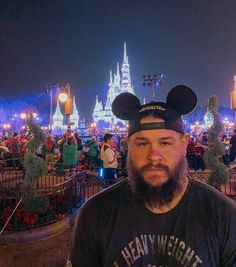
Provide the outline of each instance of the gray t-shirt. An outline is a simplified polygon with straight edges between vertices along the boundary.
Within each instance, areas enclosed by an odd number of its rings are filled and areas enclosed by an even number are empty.
[[[200,267],[231,267],[236,266],[236,206],[235,202],[207,185],[195,180],[190,180],[186,192],[176,207],[167,213],[161,214],[154,214],[137,202],[130,190],[127,179],[92,197],[81,209],[77,217],[74,231],[73,242],[70,254],[70,260],[73,267],[88,267],[92,266],[117,267],[123,266],[132,267],[142,266],[147,267]]]

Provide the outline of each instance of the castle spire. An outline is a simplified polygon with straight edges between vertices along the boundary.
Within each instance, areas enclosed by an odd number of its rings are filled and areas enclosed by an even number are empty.
[[[126,48],[126,42],[124,42],[124,54],[123,63],[125,63],[127,59]]]
[[[57,100],[57,104],[55,112],[53,116],[53,124],[52,126],[53,130],[58,129],[62,129],[63,127],[63,116],[60,109],[59,100]]]
[[[120,78],[120,73],[119,66],[119,62],[117,62],[117,76],[119,80]]]
[[[96,100],[95,107],[94,111],[99,111],[99,106],[98,95],[96,95]]]
[[[71,116],[70,115],[71,125],[72,123],[71,127],[72,126],[71,128],[75,130],[76,129],[78,128],[78,124],[79,118],[78,112],[75,101],[75,96],[73,96],[73,112]]]
[[[53,118],[57,120],[61,120],[62,121],[63,120],[63,116],[60,109],[59,100],[57,100],[57,104],[55,114],[54,112]]]
[[[78,114],[78,113],[75,101],[75,96],[73,96],[73,115],[77,116]]]
[[[109,82],[110,86],[113,82],[112,74],[112,70],[110,70],[110,84]]]

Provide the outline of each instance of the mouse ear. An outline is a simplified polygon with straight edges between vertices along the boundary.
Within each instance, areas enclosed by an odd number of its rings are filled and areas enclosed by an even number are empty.
[[[196,107],[197,103],[197,97],[195,93],[188,87],[184,85],[178,85],[171,89],[167,96],[167,104],[169,105],[181,115],[184,115],[189,113]]]
[[[115,98],[112,104],[112,111],[114,115],[120,119],[124,120],[128,120],[131,119],[132,116],[134,111],[137,107],[141,105],[139,99],[134,95],[130,93],[124,92],[126,93],[122,93]]]

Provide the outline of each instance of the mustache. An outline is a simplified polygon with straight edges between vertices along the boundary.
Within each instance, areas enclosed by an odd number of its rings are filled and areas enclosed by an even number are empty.
[[[151,163],[148,163],[141,168],[141,173],[143,173],[143,172],[148,170],[152,168],[154,168],[168,172],[169,172],[169,170],[168,166],[165,165],[160,163],[155,164]]]

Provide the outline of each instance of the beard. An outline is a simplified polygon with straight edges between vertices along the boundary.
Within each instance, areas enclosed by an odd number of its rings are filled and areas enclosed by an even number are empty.
[[[183,189],[184,183],[186,181],[187,169],[187,161],[184,155],[178,162],[176,166],[173,170],[170,170],[169,167],[163,164],[156,164],[148,163],[139,169],[136,168],[131,158],[128,155],[127,167],[129,176],[128,177],[129,182],[131,190],[139,203],[147,205],[152,208],[157,207],[161,208],[161,207],[170,205],[175,196],[179,192]],[[144,180],[144,172],[151,168],[157,168],[161,170],[166,172],[168,179],[164,184],[156,186],[151,185]],[[158,179],[158,174],[153,175],[153,179]]]

